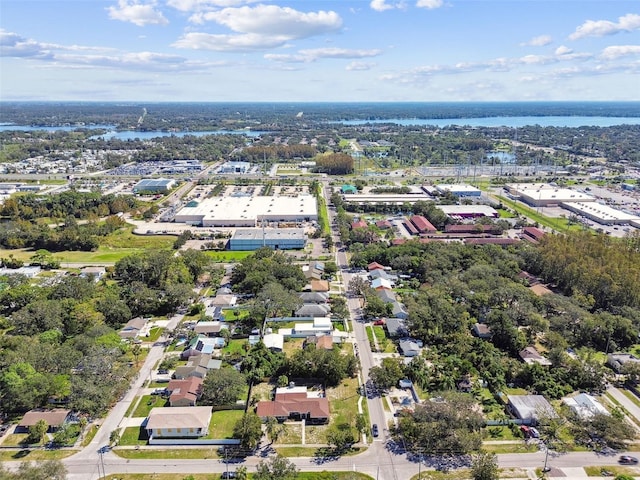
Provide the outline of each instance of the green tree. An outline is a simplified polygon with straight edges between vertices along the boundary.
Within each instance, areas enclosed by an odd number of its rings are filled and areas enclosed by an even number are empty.
[[[259,417],[253,412],[247,412],[237,422],[234,427],[233,433],[234,437],[239,439],[243,448],[251,450],[255,449],[259,442],[262,436],[262,423]]]
[[[471,472],[472,472],[473,480],[499,480],[498,464],[496,455],[494,453],[486,452],[481,452],[473,456]]]
[[[29,434],[27,438],[27,443],[33,444],[38,443],[42,443],[46,439],[46,435],[49,428],[49,426],[45,420],[41,419],[34,424],[29,427]]]
[[[276,442],[281,435],[286,431],[286,425],[282,424],[274,417],[271,416],[266,419],[265,424],[265,430],[271,444],[272,443]]]
[[[109,445],[112,446],[117,446],[119,443],[121,438],[119,430],[118,431],[117,429],[110,432],[109,441]]]
[[[199,403],[203,405],[208,405],[219,406],[235,404],[239,397],[244,391],[247,384],[245,376],[234,368],[222,368],[213,375],[206,376],[202,386],[202,395]]]
[[[343,452],[350,448],[356,440],[354,437],[351,425],[345,423],[330,427],[327,433],[327,443],[334,448],[335,452]]]
[[[289,460],[287,458],[280,455],[276,455],[267,461],[261,460],[256,467],[256,473],[251,477],[255,480],[295,480],[298,476],[298,470],[294,464]]]
[[[370,369],[369,374],[370,379],[378,389],[387,390],[397,385],[399,381],[405,376],[401,363],[401,360],[397,358],[384,358],[380,366],[375,366]]]

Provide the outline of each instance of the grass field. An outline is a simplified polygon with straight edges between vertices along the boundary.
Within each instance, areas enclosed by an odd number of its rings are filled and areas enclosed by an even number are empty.
[[[205,251],[206,254],[216,262],[231,262],[229,263],[237,262],[254,253],[255,252],[249,251],[228,251]]]
[[[159,395],[143,395],[138,404],[131,417],[147,417],[152,408],[157,407],[161,407],[168,406],[168,400],[164,399]]]
[[[146,445],[148,440],[148,436],[146,430],[142,427],[128,427],[124,429],[121,435],[119,445],[124,446]]]
[[[30,461],[59,460],[77,453],[77,450],[28,450],[24,449],[22,450],[4,450],[0,451],[0,461]]]
[[[194,448],[186,449],[182,448],[164,449],[124,449],[116,448],[111,450],[117,455],[123,458],[132,459],[216,459],[221,457],[217,453],[217,446],[212,446],[209,448],[204,448],[198,449]],[[183,480],[185,475],[181,473],[178,480]],[[153,477],[131,477],[134,478],[155,478]],[[109,475],[109,480],[113,477]]]
[[[244,411],[242,410],[224,410],[222,411],[217,411],[213,412],[209,430],[209,434],[206,438],[224,439],[233,438],[233,429],[238,420],[242,418]]]

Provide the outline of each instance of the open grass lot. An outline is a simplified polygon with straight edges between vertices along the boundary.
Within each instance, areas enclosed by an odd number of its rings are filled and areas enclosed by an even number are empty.
[[[306,433],[306,439],[307,443],[317,443],[322,444],[327,442],[326,435],[329,426],[333,425],[348,424],[352,426],[354,438],[359,438],[359,435],[355,428],[355,415],[359,396],[358,391],[359,384],[357,378],[349,378],[342,381],[339,386],[326,389],[326,395],[329,400],[331,413],[329,425],[325,426],[316,426],[308,427]]]
[[[299,422],[288,422],[284,424],[285,429],[283,433],[274,444],[278,446],[283,445],[298,445],[302,443],[302,424]]]
[[[297,338],[288,338],[284,343],[283,350],[286,356],[290,357],[297,351],[302,349],[305,339]]]
[[[124,429],[121,435],[119,445],[123,446],[127,446],[146,445],[148,440],[148,436],[146,430],[141,427],[128,427]]]
[[[314,447],[309,447],[298,446],[294,447],[276,447],[275,449],[277,453],[285,457],[313,457],[319,455],[319,449]],[[359,447],[354,447],[347,451],[340,454],[342,457],[347,456],[351,456],[356,455],[363,452],[366,449]]]
[[[242,418],[244,411],[242,410],[225,410],[221,411],[213,411],[212,418],[209,428],[209,434],[206,438],[224,439],[229,438],[233,438],[233,429],[238,420]]]
[[[163,407],[168,406],[168,400],[163,398],[159,395],[145,395],[141,397],[140,401],[137,406],[132,415],[134,417],[147,417],[152,408],[157,407]]]
[[[600,477],[605,476],[602,472],[612,472],[608,476],[614,476],[624,474],[631,476],[637,477],[640,473],[640,468],[636,467],[611,466],[609,465],[605,467],[595,466],[584,467],[586,474],[591,477]]]
[[[237,262],[254,253],[255,252],[249,251],[229,251],[226,250],[222,251],[206,251],[204,252],[216,262]]]
[[[473,477],[471,471],[466,469],[460,469],[450,472],[429,471],[423,472],[419,475],[417,474],[410,478],[412,480],[471,480]],[[511,468],[507,469],[499,469],[499,479],[518,478],[520,479],[527,478],[527,472],[524,470],[516,468]]]
[[[251,396],[259,400],[272,400],[272,394],[275,388],[275,384],[263,382],[258,384],[253,384],[251,392]]]
[[[373,477],[357,472],[301,472],[297,477],[298,480],[369,480]],[[114,473],[100,479],[101,480],[182,480],[187,476],[183,473],[179,474],[162,473],[146,474],[126,474]],[[190,474],[194,480],[216,480],[220,478],[220,474]],[[252,478],[252,474],[249,474],[248,478]],[[235,471],[235,468],[231,469],[229,471]]]
[[[57,460],[65,458],[77,453],[77,450],[29,450],[25,449],[19,450],[13,450],[8,449],[0,451],[0,461],[32,461]]]
[[[16,447],[24,445],[26,440],[28,437],[28,433],[14,433],[6,436],[3,442],[2,441],[2,446],[7,447]]]
[[[516,442],[518,443],[494,444],[483,444],[483,450],[490,452],[497,454],[510,453],[528,453],[535,452],[539,450],[538,446],[535,444],[527,444],[524,442]]]
[[[571,225],[566,218],[554,218],[548,217],[539,213],[533,208],[527,207],[520,203],[511,200],[505,197],[499,195],[497,196],[503,204],[511,208],[517,212],[544,226],[551,228],[559,232],[564,233],[571,231],[580,231],[583,227],[575,224]]]
[[[133,234],[134,225],[130,225],[114,232],[100,240],[101,246],[117,249],[121,248],[156,249],[171,248],[177,237],[169,235],[137,235]]]
[[[217,459],[221,457],[217,454],[217,447],[213,446],[209,448],[171,448],[165,449],[153,448],[129,449],[114,448],[112,451],[117,455],[123,458],[132,459]],[[178,480],[182,480],[186,476],[182,473]],[[153,478],[151,477],[139,477],[142,478]],[[110,480],[113,477],[109,476]]]
[[[220,351],[224,354],[235,355],[245,356],[247,352],[246,347],[248,344],[248,339],[233,339]]]

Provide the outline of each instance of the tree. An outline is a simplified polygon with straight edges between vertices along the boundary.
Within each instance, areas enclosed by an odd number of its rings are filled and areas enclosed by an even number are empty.
[[[46,434],[49,428],[49,426],[45,420],[41,419],[34,424],[29,427],[29,434],[27,438],[27,443],[33,444],[38,443],[42,443],[46,437]]]
[[[335,451],[339,452],[343,452],[350,448],[356,440],[354,437],[353,432],[350,425],[346,423],[341,424],[330,427],[327,433],[327,443],[334,447]]]
[[[267,461],[260,461],[256,468],[256,473],[251,477],[255,480],[295,480],[298,476],[298,470],[294,464],[289,460],[287,458],[280,455],[276,455]]]
[[[244,391],[247,384],[245,376],[234,368],[222,368],[213,375],[206,376],[202,386],[202,395],[199,404],[206,405],[220,406],[234,404]]]
[[[378,389],[387,390],[397,385],[399,381],[405,376],[401,364],[401,360],[397,358],[384,358],[381,365],[372,367],[369,372],[369,376],[371,380]]]
[[[119,444],[121,438],[119,430],[118,431],[117,429],[110,432],[109,441],[109,445],[111,446],[115,446]]]
[[[236,469],[236,480],[247,480],[248,476],[247,467],[243,466],[241,466]]]
[[[247,412],[235,424],[233,432],[234,438],[240,439],[242,448],[253,450],[258,444],[262,435],[262,423],[259,417],[253,412]]]
[[[271,416],[267,418],[265,424],[265,428],[267,436],[272,444],[273,443],[276,442],[281,435],[286,431],[286,425],[282,424],[274,417]]]
[[[494,453],[486,452],[481,452],[473,456],[471,472],[474,480],[499,480],[497,457]]]

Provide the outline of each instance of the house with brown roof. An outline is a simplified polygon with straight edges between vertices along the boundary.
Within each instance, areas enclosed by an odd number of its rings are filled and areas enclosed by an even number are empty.
[[[370,272],[376,270],[384,270],[385,267],[377,262],[373,262],[368,265],[368,269]]]
[[[544,285],[540,284],[536,284],[529,287],[529,291],[530,289],[535,295],[540,296],[541,296],[553,293],[549,288]]]
[[[412,224],[417,228],[420,233],[433,233],[438,230],[423,216],[419,215],[412,215],[409,220]]]
[[[147,419],[145,427],[150,441],[155,438],[199,438],[207,435],[212,415],[212,408],[208,406],[196,406],[192,407],[157,407],[152,409]]]
[[[351,229],[366,228],[368,225],[366,221],[362,220],[360,220],[352,222],[351,227]]]
[[[186,365],[176,367],[176,368],[173,374],[173,378],[179,380],[187,379],[191,377],[197,377],[203,380],[210,370],[217,370],[221,368],[222,360],[213,358],[210,354],[201,354],[190,357]]]
[[[28,431],[29,427],[33,426],[41,420],[44,420],[48,426],[48,432],[55,432],[68,421],[71,414],[71,410],[65,409],[34,409],[25,413],[25,414],[17,426],[17,429],[21,431]]]
[[[529,241],[533,243],[537,243],[545,236],[545,232],[538,228],[534,227],[524,227],[522,230],[522,238]]]
[[[330,286],[328,281],[326,280],[311,280],[310,285],[310,287],[311,291],[318,292],[327,292],[330,290]]]
[[[537,363],[544,366],[549,366],[553,363],[545,357],[540,354],[535,347],[529,346],[519,352],[519,355],[524,362],[529,364],[533,363]]]
[[[269,417],[273,417],[282,422],[288,419],[299,420],[305,420],[307,423],[318,424],[328,423],[330,415],[329,402],[322,392],[312,392],[307,390],[307,387],[291,387],[276,388],[275,397],[273,401],[261,401],[257,403],[256,410],[257,415],[264,421]]]
[[[170,392],[169,401],[169,405],[172,407],[191,407],[195,406],[197,401],[201,394],[203,378],[193,376],[186,379],[179,380],[175,379],[171,380],[166,388]]]
[[[487,324],[481,323],[475,323],[472,328],[473,332],[473,334],[479,338],[485,339],[489,339],[492,337],[492,333],[490,328]]]

